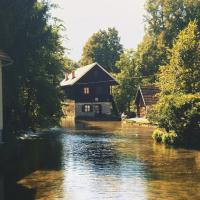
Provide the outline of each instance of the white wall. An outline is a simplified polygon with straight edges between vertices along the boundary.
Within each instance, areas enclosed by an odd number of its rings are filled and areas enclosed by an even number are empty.
[[[78,117],[94,117],[95,115],[95,113],[93,112],[82,112],[82,106],[86,104],[93,104],[91,103],[87,102],[89,103],[76,103],[75,106],[75,116]]]

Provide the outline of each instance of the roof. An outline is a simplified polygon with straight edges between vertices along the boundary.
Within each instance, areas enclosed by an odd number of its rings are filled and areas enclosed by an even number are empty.
[[[5,53],[0,50],[0,61],[1,61],[3,66],[11,65],[13,62],[13,60]]]
[[[155,95],[160,92],[159,88],[154,86],[155,85],[150,85],[148,86],[144,86],[140,87],[139,85],[139,87],[136,94],[135,103],[137,103],[138,97],[140,93],[141,95],[141,96],[145,105],[152,105],[157,103],[158,99],[159,98]]]
[[[60,82],[60,86],[71,86],[73,85],[91,70],[93,67],[98,66],[100,68],[108,75],[116,82],[118,83],[117,80],[116,80],[101,66],[100,66],[97,62],[93,63],[89,65],[82,67],[79,68],[75,70],[75,77],[74,79],[71,72],[68,76],[68,80],[64,79]]]

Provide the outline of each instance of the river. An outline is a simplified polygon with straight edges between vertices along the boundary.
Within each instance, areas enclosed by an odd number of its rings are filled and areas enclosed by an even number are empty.
[[[19,141],[17,148],[17,158],[13,160],[0,176],[0,199],[5,200],[27,200],[55,200],[59,199],[68,200],[155,200],[200,200],[200,151],[192,150],[170,148],[154,143],[151,137],[152,128],[144,127],[130,127],[120,122],[89,122],[83,121],[78,123],[66,123],[64,128],[44,133],[38,138],[30,140]]]

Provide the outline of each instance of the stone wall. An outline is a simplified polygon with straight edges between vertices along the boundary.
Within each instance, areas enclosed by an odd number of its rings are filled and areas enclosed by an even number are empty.
[[[112,103],[110,102],[97,102],[93,103],[89,102],[81,103],[76,103],[73,101],[65,101],[62,106],[62,110],[63,112],[64,118],[73,119],[77,117],[84,118],[84,117],[89,118],[94,118],[96,115],[94,107],[94,105],[101,105],[101,114],[104,115],[111,115],[112,105]],[[83,112],[83,106],[86,105],[91,105],[93,109],[92,110],[91,112]]]
[[[101,114],[104,115],[109,115],[111,114],[112,106],[111,102],[100,102],[94,103],[88,102],[86,103],[76,103],[75,109],[75,113],[76,117],[95,117],[95,114],[94,105],[101,105]],[[83,112],[82,109],[83,106],[87,104],[90,105],[94,106],[93,107],[93,108],[91,112]]]
[[[90,117],[95,117],[94,108],[92,112],[83,112],[82,110],[82,106],[86,104],[92,105],[92,103],[76,103],[75,108],[75,116],[78,117],[87,117],[92,118]]]
[[[71,118],[75,118],[75,101],[65,101],[62,105],[62,109],[64,117]]]
[[[102,107],[102,114],[109,115],[111,115],[112,105],[112,103],[110,102],[103,102],[101,103]]]

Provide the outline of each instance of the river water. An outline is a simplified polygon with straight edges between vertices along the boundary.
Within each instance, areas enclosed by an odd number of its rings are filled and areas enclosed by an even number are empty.
[[[200,151],[192,150],[168,148],[162,145],[155,144],[151,138],[152,128],[140,127],[130,127],[120,122],[86,122],[84,121],[76,124],[72,123],[66,123],[64,128],[46,133],[39,138],[26,141],[20,141],[18,145],[17,159],[13,160],[5,171],[0,177],[0,199],[27,200],[37,199],[42,200],[55,200],[59,199],[68,200],[141,200],[200,200]]]

